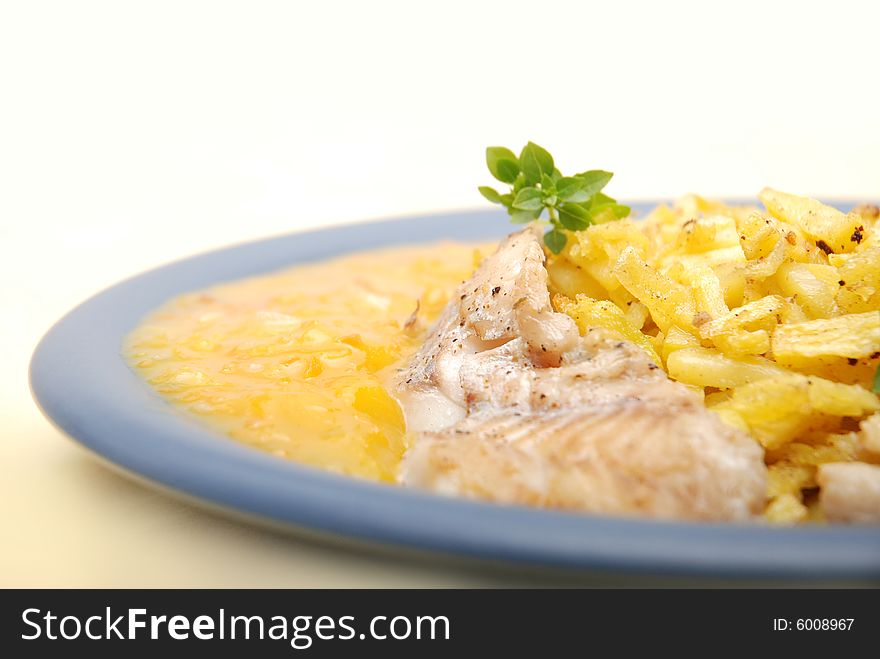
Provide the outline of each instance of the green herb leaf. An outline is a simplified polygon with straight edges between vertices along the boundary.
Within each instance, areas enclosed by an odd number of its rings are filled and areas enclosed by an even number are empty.
[[[878,367],[875,373],[872,390],[876,394],[880,394],[880,364],[878,364]]]
[[[603,224],[615,221],[619,219],[613,211],[611,206],[603,206],[598,209],[592,209],[591,211],[594,224]]]
[[[520,166],[516,156],[513,152],[504,147],[488,147],[486,150],[486,163],[492,175],[497,179],[506,183],[513,183],[520,172]]]
[[[621,219],[627,217],[631,211],[630,207],[614,202],[605,204],[591,205],[590,210],[594,215],[607,212],[614,216],[613,219]]]
[[[543,195],[542,191],[534,187],[527,187],[520,190],[517,194],[512,205],[514,209],[523,210],[540,210],[543,206]]]
[[[606,195],[598,194],[594,196],[590,205],[590,210],[594,219],[594,223],[600,224],[621,219],[627,217],[631,211],[630,207],[618,203],[614,200]],[[597,198],[600,195],[604,198],[597,204]]]
[[[530,185],[535,185],[540,182],[543,174],[553,175],[554,167],[553,157],[543,148],[529,141],[521,153],[519,159],[520,165],[525,176],[526,182]]]
[[[543,238],[547,248],[557,255],[567,243],[567,231],[575,232],[585,230],[592,224],[607,222],[626,217],[630,212],[629,207],[617,203],[615,199],[601,192],[614,174],[601,170],[589,170],[572,177],[564,177],[547,151],[533,142],[528,142],[517,157],[514,152],[504,147],[487,147],[486,162],[494,177],[510,185],[509,192],[502,194],[492,187],[484,186],[479,188],[480,193],[491,202],[503,204],[513,224],[529,223],[540,218],[546,208],[550,228]]]
[[[613,204],[611,208],[614,213],[618,219],[622,219],[628,217],[631,213],[631,207],[621,204]]]
[[[492,188],[487,186],[481,186],[477,189],[489,202],[503,204],[502,195]]]
[[[556,229],[553,229],[544,234],[544,242],[553,254],[559,254],[565,246],[567,241],[566,235],[562,232]]]
[[[559,216],[559,220],[563,227],[572,231],[580,231],[586,229],[591,223],[591,213],[581,205],[570,203],[566,203],[558,208]]]
[[[602,192],[597,192],[591,196],[591,208],[597,208],[604,205],[607,205],[616,203],[616,200]]]
[[[591,196],[601,191],[613,177],[613,173],[600,170],[590,170],[576,175],[583,180],[585,184],[583,190],[590,196]]]
[[[515,210],[511,213],[510,222],[516,224],[527,224],[538,218],[540,216],[542,209],[534,210]]]
[[[603,193],[599,192],[592,196],[590,205],[590,209],[594,217],[595,223],[603,223],[627,217],[631,212],[630,207],[617,203],[615,199]]]
[[[584,202],[589,200],[589,195],[583,189],[585,184],[583,180],[577,177],[562,177],[556,183],[557,196],[561,201],[565,201],[577,203]]]

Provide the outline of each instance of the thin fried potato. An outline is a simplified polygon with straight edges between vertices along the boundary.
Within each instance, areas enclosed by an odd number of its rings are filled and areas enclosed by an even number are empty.
[[[812,468],[825,463],[855,460],[860,455],[860,448],[858,435],[853,432],[838,434],[827,434],[812,443],[800,442],[792,442],[768,455],[772,460],[799,467]],[[814,487],[815,482],[807,482],[801,488]]]
[[[784,460],[779,460],[768,467],[768,483],[767,494],[769,498],[775,498],[788,494],[800,498],[801,490],[815,486],[815,468],[810,465],[797,464]]]
[[[620,287],[614,269],[621,251],[628,248],[636,250],[640,256],[644,255],[648,247],[649,241],[634,225],[633,221],[623,220],[624,221],[590,226],[587,230],[575,233],[576,240],[566,249],[567,259],[584,271],[607,291],[612,291]],[[590,294],[585,290],[580,292]]]
[[[687,332],[672,324],[663,337],[661,352],[664,360],[667,361],[671,353],[685,348],[700,347],[699,339],[691,333]]]
[[[616,333],[622,338],[643,348],[658,365],[662,363],[651,342],[633,325],[628,321],[624,312],[613,303],[608,301],[599,301],[580,294],[575,301],[557,294],[553,299],[554,306],[557,310],[567,314],[573,318],[582,334],[595,327],[606,329]]]
[[[810,318],[826,318],[836,313],[837,309],[835,300],[839,289],[839,279],[837,269],[832,266],[817,264],[783,263],[778,269],[775,275],[775,279],[784,295],[789,296],[798,303]]]
[[[768,295],[754,302],[751,302],[730,311],[725,315],[701,326],[700,335],[705,339],[734,330],[772,330],[778,323],[778,314],[786,307],[786,300],[780,296]]]
[[[744,302],[744,297],[746,282],[746,274],[740,264],[722,264],[712,268],[718,278],[724,295],[724,300],[729,309],[741,306]]]
[[[839,253],[853,251],[860,241],[858,228],[864,224],[863,218],[855,213],[847,214],[813,199],[785,193],[766,187],[758,196],[774,217],[799,227],[824,251]]]
[[[738,263],[746,266],[746,260],[741,247],[738,245],[728,247],[724,247],[695,254],[678,254],[670,256],[660,262],[664,267],[680,267],[683,269],[690,269],[696,267],[706,266],[710,267],[723,264]]]
[[[547,265],[550,288],[572,298],[579,294],[584,294],[598,298],[605,298],[605,289],[589,274],[580,266],[567,259],[555,259]]]
[[[857,385],[849,385],[830,381],[823,378],[813,377],[807,377],[808,390],[810,403],[814,410],[826,414],[838,416],[860,417],[877,411],[880,407],[880,398],[871,392]]]
[[[740,270],[747,279],[755,282],[773,276],[785,261],[788,250],[785,241],[780,240],[772,250],[767,255],[748,262],[740,266]]]
[[[854,359],[839,357],[819,357],[813,358],[808,361],[799,361],[793,364],[780,364],[791,370],[805,375],[816,376],[826,379],[846,384],[858,384],[867,389],[871,388],[875,374],[880,363],[880,355],[872,355],[867,358],[859,359]]]
[[[742,249],[747,259],[754,260],[764,257],[771,253],[778,243],[783,240],[790,230],[795,238],[794,229],[787,227],[774,218],[755,213],[747,216],[736,223]]]
[[[837,303],[842,313],[856,313],[880,309],[880,244],[868,245],[849,255],[845,262],[841,264],[838,270],[840,290],[837,295]]]
[[[789,365],[802,365],[823,357],[840,357],[854,359],[870,356],[880,350],[880,310],[857,314],[851,314],[830,318],[776,326],[772,336],[772,350],[777,361]]]
[[[809,516],[809,511],[808,506],[804,505],[800,497],[792,494],[783,494],[770,502],[765,512],[765,517],[771,522],[782,525],[791,525],[806,521]]]
[[[695,254],[739,245],[736,223],[735,218],[719,214],[692,219],[685,223],[676,243],[678,248],[685,252]]]
[[[815,496],[803,494],[816,487],[817,464],[858,460],[880,463],[880,398],[871,391],[880,361],[880,209],[866,204],[847,214],[817,201],[767,188],[758,195],[766,208],[734,207],[689,194],[671,206],[658,206],[641,221],[608,222],[574,234],[561,254],[549,258],[550,285],[556,306],[573,316],[583,332],[590,325],[610,329],[647,350],[670,377],[704,396],[704,403],[727,423],[742,429],[764,446],[770,477],[766,518],[779,524],[823,520]]]
[[[805,433],[835,430],[841,416],[862,416],[880,409],[880,400],[872,393],[856,385],[847,385],[797,374],[787,374],[750,382],[736,388],[730,400],[720,403],[712,409],[717,411],[728,410],[734,412],[742,418],[758,441],[768,450],[777,449]]]
[[[770,334],[765,330],[761,329],[756,331],[740,330],[732,330],[712,337],[712,343],[724,353],[730,356],[737,357],[752,355],[763,355],[771,350],[771,344]]]
[[[697,311],[705,313],[710,319],[723,316],[729,313],[729,309],[725,301],[720,280],[713,270],[709,266],[701,265],[691,269],[687,274],[687,283],[691,286],[695,300]]]
[[[632,325],[639,329],[642,329],[649,318],[650,314],[646,306],[641,303],[636,301],[627,302],[624,311],[625,315]]]
[[[786,376],[787,372],[769,360],[758,357],[744,357],[733,359],[717,351],[699,347],[688,347],[671,352],[667,358],[667,371],[673,379],[689,384],[722,389],[729,389],[762,379]]]
[[[673,324],[686,328],[692,327],[695,308],[693,294],[689,288],[671,279],[645,262],[633,248],[624,248],[613,271],[619,282],[648,308],[654,320],[662,330]]]

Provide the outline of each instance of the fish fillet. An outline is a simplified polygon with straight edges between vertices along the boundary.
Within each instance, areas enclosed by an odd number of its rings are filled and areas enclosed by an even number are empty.
[[[818,467],[816,479],[821,488],[819,496],[820,506],[828,521],[847,523],[880,523],[880,465],[869,464],[860,462],[826,463]]]
[[[529,229],[509,236],[460,288],[433,328],[427,340],[402,373],[395,389],[414,441],[402,464],[401,481],[444,494],[600,513],[709,520],[746,520],[762,512],[765,500],[766,471],[761,448],[744,433],[727,426],[684,386],[669,380],[643,350],[598,327],[581,336],[571,318],[552,309],[543,252],[538,234]]]

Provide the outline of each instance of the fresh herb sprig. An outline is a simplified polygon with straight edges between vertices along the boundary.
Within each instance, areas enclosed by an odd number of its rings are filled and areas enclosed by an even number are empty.
[[[501,204],[506,208],[512,223],[528,223],[539,219],[545,210],[550,227],[544,235],[545,245],[555,254],[560,253],[568,240],[564,230],[581,231],[593,224],[624,218],[629,215],[631,209],[601,192],[614,174],[601,170],[590,170],[567,178],[556,168],[551,154],[536,144],[529,142],[517,157],[514,152],[504,147],[487,147],[486,160],[489,171],[497,180],[510,185],[510,191],[503,194],[488,186],[479,186],[479,192],[490,202]]]
[[[872,389],[875,394],[880,394],[880,365],[879,363],[874,377],[873,385]]]

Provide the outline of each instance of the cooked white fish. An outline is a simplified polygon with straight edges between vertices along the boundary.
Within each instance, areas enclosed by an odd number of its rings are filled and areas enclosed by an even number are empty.
[[[509,236],[461,287],[432,330],[431,336],[403,373],[396,390],[415,442],[403,461],[402,482],[444,493],[508,502],[608,513],[713,520],[742,520],[761,513],[765,500],[766,471],[760,447],[745,434],[727,426],[684,386],[670,381],[641,348],[597,328],[581,338],[572,319],[552,309],[539,234],[526,230]]]
[[[860,523],[880,523],[880,465],[858,462],[850,463],[828,463],[820,465],[817,472],[816,479],[820,487],[819,502],[827,520],[831,522]]]
[[[441,429],[465,418],[470,404],[466,397],[471,391],[461,385],[463,371],[476,375],[480,369],[497,377],[501,375],[494,366],[494,360],[513,361],[526,358],[528,365],[559,365],[563,352],[575,346],[578,339],[578,330],[570,317],[553,312],[550,302],[543,251],[532,232],[526,231],[512,235],[504,241],[496,253],[485,261],[470,279],[462,284],[455,299],[445,309],[425,344],[412,361],[397,392],[407,416],[407,428],[416,432]]]
[[[861,422],[859,435],[861,447],[867,452],[880,457],[880,413],[876,413]]]

